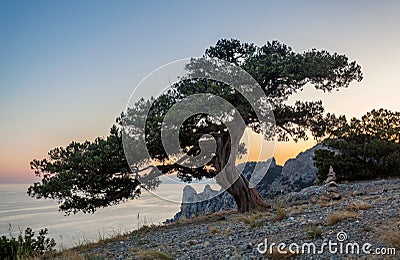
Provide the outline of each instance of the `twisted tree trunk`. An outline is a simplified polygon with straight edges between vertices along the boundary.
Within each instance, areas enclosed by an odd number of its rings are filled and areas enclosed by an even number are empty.
[[[263,199],[259,191],[255,188],[250,186],[248,181],[244,175],[240,173],[236,167],[235,168],[239,175],[238,179],[230,186],[227,190],[233,197],[237,205],[239,212],[260,211],[264,211],[268,210],[271,206]]]
[[[271,206],[262,197],[259,191],[255,187],[250,187],[250,183],[235,165],[236,156],[238,152],[239,143],[244,130],[245,129],[238,129],[236,133],[231,134],[231,136],[222,136],[218,141],[217,148],[218,146],[217,156],[218,160],[215,166],[219,173],[216,177],[217,183],[232,195],[237,205],[239,212],[260,211],[267,211]]]

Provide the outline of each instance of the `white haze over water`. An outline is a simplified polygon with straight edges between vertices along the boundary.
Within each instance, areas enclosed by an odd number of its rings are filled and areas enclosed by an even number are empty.
[[[133,230],[145,224],[158,224],[172,217],[179,211],[180,203],[173,202],[162,199],[148,192],[143,190],[140,198],[123,203],[108,208],[100,209],[93,214],[87,214],[79,213],[75,215],[66,216],[61,212],[58,211],[58,205],[56,201],[40,199],[40,200],[29,197],[26,192],[30,184],[10,184],[0,183],[0,235],[9,235],[9,222],[12,227],[13,235],[16,236],[27,227],[32,227],[36,236],[41,228],[48,228],[49,237],[54,237],[57,243],[58,248],[74,246],[89,240],[94,241],[98,240],[103,237],[107,237],[117,233],[125,232]],[[172,198],[176,201],[181,201],[182,197],[182,187],[174,184],[163,184],[155,191],[158,195]],[[139,213],[139,221],[137,218]]]

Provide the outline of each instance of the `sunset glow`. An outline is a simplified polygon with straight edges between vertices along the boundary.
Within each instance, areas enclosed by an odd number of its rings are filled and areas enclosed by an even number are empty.
[[[108,1],[85,2],[77,6],[77,2],[33,1],[5,1],[0,4],[0,30],[2,34],[0,42],[0,176],[0,182],[31,182],[35,177],[29,166],[30,160],[44,158],[50,149],[66,145],[73,140],[79,141],[92,140],[97,136],[105,136],[118,115],[123,111],[133,89],[149,73],[160,66],[178,59],[201,56],[206,48],[215,44],[219,38],[236,38],[245,42],[252,42],[258,45],[276,39],[300,52],[314,48],[342,53],[361,65],[364,76],[363,82],[351,84],[349,88],[332,93],[324,93],[306,87],[303,91],[290,98],[289,103],[298,100],[322,100],[326,111],[349,116],[360,116],[375,108],[386,108],[396,111],[400,110],[400,79],[398,75],[400,68],[400,33],[400,1],[386,1],[382,3],[376,1],[292,2],[281,3],[265,1],[256,1],[251,5],[245,2],[196,2],[168,1],[150,2],[125,1],[115,5]],[[274,155],[279,165],[315,144],[310,137],[308,141],[277,143]],[[248,160],[256,158],[253,152]]]

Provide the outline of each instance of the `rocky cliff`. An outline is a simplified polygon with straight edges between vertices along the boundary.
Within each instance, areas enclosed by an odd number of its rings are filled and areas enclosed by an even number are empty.
[[[320,149],[328,149],[319,144],[299,154],[296,158],[290,159],[282,166],[277,165],[274,158],[257,165],[257,170],[255,171],[256,162],[250,162],[237,166],[250,181],[261,177],[261,181],[255,186],[260,192],[262,196],[270,199],[280,195],[289,193],[294,197],[293,193],[297,192],[307,187],[314,185],[317,179],[317,169],[314,165],[313,159],[315,150]],[[182,203],[181,209],[174,217],[171,221],[175,221],[182,217],[187,218],[204,214],[221,211],[228,209],[237,208],[232,196],[228,193],[211,189],[210,185],[206,185],[203,192],[198,193],[190,186],[186,186],[183,191],[183,201],[191,202],[192,201],[202,201],[194,203]]]
[[[304,188],[314,185],[317,179],[317,175],[318,169],[314,165],[313,158],[316,150],[321,149],[328,149],[319,144],[305,151],[300,153],[294,158],[288,160],[284,165],[281,174],[274,180],[272,184],[266,192],[264,196],[268,198],[269,197],[274,197],[278,195],[285,194],[292,192],[296,192],[301,190]]]

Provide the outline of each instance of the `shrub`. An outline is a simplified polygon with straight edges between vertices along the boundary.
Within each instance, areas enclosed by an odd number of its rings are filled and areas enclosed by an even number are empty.
[[[54,248],[56,244],[54,238],[46,238],[47,232],[48,232],[47,228],[39,230],[39,234],[36,238],[32,229],[28,227],[24,232],[24,236],[21,232],[17,238],[12,236],[9,238],[3,235],[0,239],[0,256],[5,259],[23,259],[36,256],[42,255],[48,252],[56,251]]]
[[[282,201],[278,201],[276,209],[274,218],[272,219],[275,221],[280,221],[287,218],[287,214],[286,210],[283,205]]]

